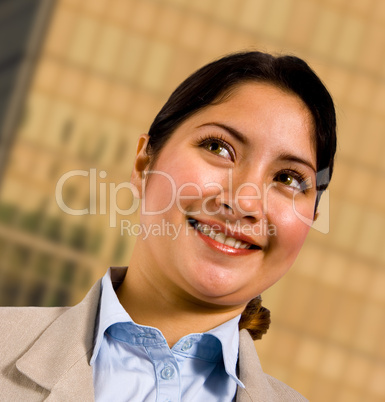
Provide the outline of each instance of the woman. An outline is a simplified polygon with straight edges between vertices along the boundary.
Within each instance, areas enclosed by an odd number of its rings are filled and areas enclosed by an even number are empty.
[[[333,102],[325,87],[305,62],[292,56],[276,57],[258,52],[247,52],[230,55],[201,68],[178,87],[156,117],[147,135],[140,136],[131,180],[142,200],[141,223],[144,230],[137,240],[129,269],[111,269],[79,305],[69,309],[5,309],[1,312],[0,329],[5,344],[1,386],[6,399],[40,400],[47,397],[51,400],[152,401],[174,400],[191,401],[260,401],[305,400],[297,392],[262,372],[252,340],[260,338],[269,326],[269,312],[261,306],[260,294],[283,276],[293,263],[309,231],[309,223],[315,218],[320,195],[327,185],[332,172],[336,143],[336,124]]]

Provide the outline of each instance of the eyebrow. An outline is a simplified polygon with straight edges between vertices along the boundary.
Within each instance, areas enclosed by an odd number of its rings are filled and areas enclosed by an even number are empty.
[[[220,128],[226,131],[236,139],[243,144],[249,144],[249,141],[247,137],[242,133],[236,129],[232,127],[222,123],[212,122],[208,123],[206,123],[199,126],[198,127],[198,128],[208,126],[215,126]]]
[[[299,163],[307,166],[315,172],[313,173],[316,173],[316,169],[312,163],[306,159],[303,158],[292,154],[283,152],[279,154],[278,159],[279,160],[285,161],[289,161]]]

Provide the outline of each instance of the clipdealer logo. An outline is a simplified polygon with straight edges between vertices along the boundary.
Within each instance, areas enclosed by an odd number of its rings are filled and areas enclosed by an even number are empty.
[[[72,170],[62,175],[58,180],[55,191],[55,196],[57,204],[62,211],[70,215],[78,216],[85,215],[109,215],[109,225],[114,229],[117,225],[117,217],[133,215],[140,207],[142,215],[157,215],[165,213],[175,204],[182,213],[188,213],[183,208],[181,201],[186,200],[202,200],[202,211],[188,211],[190,215],[198,214],[202,212],[209,216],[218,214],[219,210],[215,211],[207,209],[207,204],[211,197],[204,198],[201,187],[194,183],[185,183],[178,188],[170,175],[161,171],[149,171],[142,180],[143,195],[141,203],[139,189],[133,184],[127,181],[117,184],[112,182],[108,183],[102,180],[107,179],[107,172],[103,170],[98,172],[94,167],[88,170]],[[257,214],[261,211],[243,211],[238,201],[246,199],[260,200],[264,212],[268,210],[268,193],[278,183],[264,184],[261,190],[255,183],[242,183],[234,192],[232,178],[232,170],[229,168],[228,180],[226,191],[220,183],[210,182],[204,185],[205,190],[213,186],[224,200],[227,192],[228,198],[234,200],[235,207],[242,213],[253,213]],[[146,209],[145,183],[149,175],[159,174],[167,179],[171,187],[171,198],[169,204],[159,211],[150,211]],[[329,233],[329,190],[317,191],[318,198],[322,194],[318,208],[319,217],[316,221],[301,214],[296,207],[296,197],[300,193],[293,191],[292,208],[297,218],[307,225],[324,234]],[[89,190],[89,203],[88,208],[76,209],[66,204],[63,198],[63,187],[74,177],[84,177]],[[131,195],[132,203],[128,209],[120,208],[117,201],[118,195],[121,190],[128,190]],[[317,181],[320,186],[327,184],[329,179],[328,170],[317,173]],[[193,188],[197,195],[183,195],[182,191],[189,187]],[[241,195],[241,191],[247,187],[253,191],[255,195]],[[120,220],[121,228],[128,227],[127,220]]]

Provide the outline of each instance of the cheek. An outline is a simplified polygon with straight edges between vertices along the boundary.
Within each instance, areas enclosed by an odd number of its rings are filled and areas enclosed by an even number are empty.
[[[310,228],[310,227],[299,220],[292,214],[284,213],[286,214],[281,215],[281,220],[274,222],[276,229],[276,235],[270,239],[270,244],[272,252],[270,254],[268,267],[275,266],[276,270],[269,270],[266,274],[270,283],[268,287],[275,283],[289,271],[302,247]],[[275,217],[279,219],[279,214]]]
[[[287,221],[283,226],[281,232],[283,241],[284,241],[288,248],[288,252],[296,257],[302,246],[305,240],[310,229],[310,227],[297,219],[298,218],[293,218],[293,220]]]
[[[275,242],[281,246],[281,249],[285,255],[290,256],[294,260],[301,248],[306,238],[311,226],[313,211],[313,203],[309,200],[303,200],[306,202],[292,204],[286,200],[281,202],[271,203],[271,223],[275,226],[276,230]]]
[[[153,214],[164,210],[169,208],[169,206],[173,204],[175,197],[175,183],[173,178],[169,174],[154,169],[153,171],[148,174],[147,181],[145,185],[142,200],[142,209],[147,213]]]
[[[201,198],[204,188],[205,172],[192,164],[185,160],[174,159],[172,163],[164,163],[161,158],[154,168],[148,175],[148,179],[145,186],[145,191],[143,197],[146,212],[154,213],[156,212],[163,213],[168,211],[175,205],[179,206],[188,203],[190,199]]]
[[[173,163],[165,163],[161,158],[154,168],[154,172],[149,179],[146,188],[146,201],[147,209],[156,210],[166,209],[175,205],[182,211],[186,211],[191,210],[192,206],[200,203],[204,200],[211,197],[217,196],[223,186],[225,186],[228,180],[228,173],[221,170],[216,170],[202,162],[202,160],[194,157],[186,158],[174,158]]]
[[[219,174],[215,174],[212,170],[211,172],[207,169],[202,169],[202,167],[195,168],[192,168],[184,175],[182,179],[177,185],[177,203],[184,209],[188,210],[194,205],[201,210],[202,206],[210,206],[215,198],[223,191],[225,179]]]

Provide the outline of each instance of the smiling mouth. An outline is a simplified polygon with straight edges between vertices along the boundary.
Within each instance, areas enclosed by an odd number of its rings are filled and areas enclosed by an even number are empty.
[[[217,242],[236,249],[258,250],[262,249],[259,246],[228,236],[224,233],[220,231],[214,229],[208,225],[200,222],[192,218],[188,218],[188,222],[193,228],[201,233],[205,236],[209,237]]]

